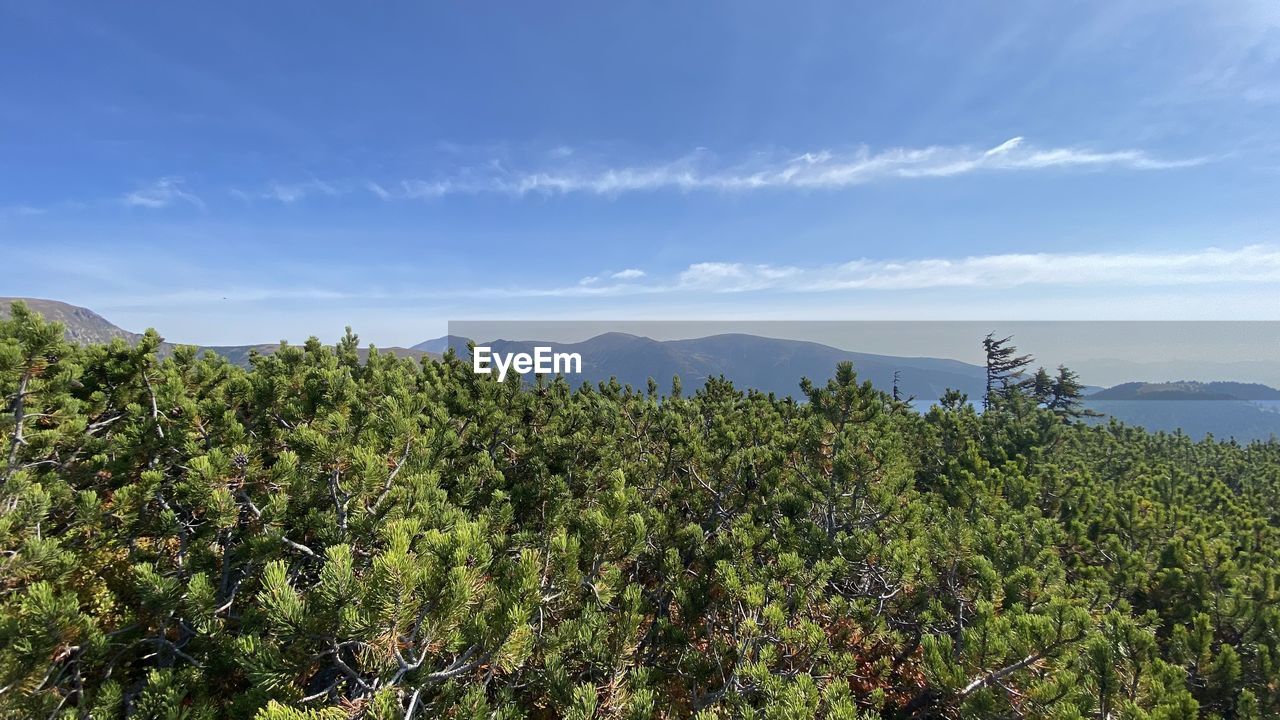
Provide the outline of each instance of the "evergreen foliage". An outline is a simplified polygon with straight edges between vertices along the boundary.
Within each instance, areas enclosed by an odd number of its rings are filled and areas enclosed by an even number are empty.
[[[989,333],[982,341],[985,357],[985,392],[983,400],[984,409],[988,409],[1001,398],[1007,399],[1025,389],[1030,385],[1036,386],[1036,379],[1029,382],[1022,377],[1034,358],[1030,355],[1018,355],[1016,347],[1011,344],[1012,337],[997,338],[994,333]]]
[[[1259,718],[1280,715],[1280,445],[1223,443],[1070,422],[1073,375],[1064,369],[1021,392],[1002,381],[999,406],[981,414],[955,393],[924,414],[862,382],[847,363],[826,383],[802,382],[805,403],[738,389],[722,379],[667,396],[610,383],[574,388],[562,379],[497,383],[450,355],[440,362],[400,359],[372,350],[362,363],[351,332],[332,350],[314,341],[255,358],[249,371],[187,348],[157,360],[158,335],[81,348],[63,343],[60,329],[18,305],[0,327],[0,463],[0,718],[552,718]]]

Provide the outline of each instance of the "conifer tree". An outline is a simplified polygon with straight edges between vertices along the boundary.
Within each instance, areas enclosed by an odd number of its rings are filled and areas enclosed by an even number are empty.
[[[804,403],[742,389],[719,377],[668,397],[612,382],[574,388],[562,378],[499,383],[452,356],[419,362],[360,348],[353,332],[330,348],[316,339],[254,357],[247,369],[185,347],[160,358],[158,335],[85,347],[66,345],[59,329],[18,305],[0,325],[0,461],[0,718],[417,719],[432,717],[1259,718],[1280,715],[1280,444],[1201,441],[1114,424],[1067,423],[1081,392],[1073,372],[1037,373],[1026,396],[995,397],[1017,411],[980,413],[957,392],[921,415],[867,384],[845,363],[825,382],[801,382]],[[1007,370],[992,389],[1014,386]]]
[[[1082,417],[1095,417],[1100,414],[1083,406],[1083,386],[1080,382],[1078,374],[1063,365],[1059,365],[1056,374],[1051,376],[1045,368],[1039,368],[1032,378],[1024,382],[1024,387],[1035,402],[1064,420],[1068,421]]]
[[[990,333],[982,340],[985,357],[985,391],[983,403],[984,409],[990,409],[1000,396],[1007,397],[1018,392],[1024,388],[1023,374],[1034,359],[1031,355],[1018,355],[1016,346],[1011,344],[1012,337],[996,338],[995,333]]]
[[[1072,419],[1088,416],[1098,416],[1097,412],[1084,408],[1082,402],[1084,386],[1080,383],[1078,374],[1063,365],[1059,365],[1050,387],[1050,395],[1045,405],[1048,409],[1063,418]]]

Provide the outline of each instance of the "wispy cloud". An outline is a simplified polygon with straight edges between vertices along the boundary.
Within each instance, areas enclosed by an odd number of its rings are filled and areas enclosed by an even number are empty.
[[[1044,170],[1052,168],[1158,170],[1192,167],[1209,161],[1206,157],[1166,159],[1135,149],[1104,151],[1078,147],[1041,148],[1017,136],[986,150],[965,146],[931,146],[920,148],[893,148],[875,152],[865,146],[846,153],[824,150],[782,157],[725,165],[703,149],[669,162],[613,167],[582,164],[523,171],[509,171],[496,164],[432,180],[410,179],[387,185],[370,183],[368,189],[384,199],[438,198],[455,194],[503,193],[517,196],[579,194],[606,195],[665,190],[737,192],[775,188],[836,189],[896,178],[941,178],[980,172],[1007,172]]]
[[[624,283],[641,279],[647,276],[646,271],[636,268],[628,268],[618,271],[610,271],[597,275],[588,276],[581,279],[578,284],[581,286],[590,286],[598,284],[606,280],[614,280],[624,282]]]
[[[385,188],[380,183],[369,181],[365,183],[366,190],[384,200],[389,200],[393,198],[394,194]]]
[[[824,292],[846,290],[909,290],[931,288],[1006,288],[1022,286],[1067,286],[1122,285],[1168,286],[1217,283],[1280,283],[1280,247],[1256,245],[1237,249],[1208,249],[1178,253],[1056,253],[1000,254],[955,258],[932,258],[898,261],[860,259],[832,266],[803,267],[710,262],[694,264],[681,272],[675,287],[717,292],[780,290],[795,292]]]
[[[319,194],[329,196],[337,195],[341,192],[334,184],[315,179],[302,182],[288,184],[272,183],[265,196],[286,203],[292,203],[310,195]]]
[[[210,290],[204,295],[239,300],[297,299],[374,300],[393,303],[432,300],[670,296],[674,298],[756,292],[797,295],[867,291],[907,291],[933,289],[1009,290],[1019,288],[1177,288],[1218,285],[1240,288],[1280,285],[1280,245],[1252,245],[1233,249],[1210,248],[1170,253],[1007,253],[950,258],[940,257],[899,260],[858,259],[836,264],[806,266],[707,261],[691,264],[676,273],[657,275],[635,268],[585,277],[572,285],[406,288],[371,291],[357,287],[345,290],[295,288],[275,294],[271,289]]]
[[[693,263],[664,281],[645,283],[629,282],[644,275],[611,276],[625,282],[606,283],[598,275],[566,287],[475,290],[475,295],[498,296],[578,297],[702,293],[735,293],[752,292],[815,293],[868,290],[883,291],[947,288],[1005,289],[1030,286],[1041,287],[1131,286],[1174,287],[1189,285],[1228,284],[1245,285],[1280,284],[1280,246],[1254,245],[1235,249],[1210,248],[1176,253],[1017,253],[945,258],[927,258],[904,260],[859,259],[839,264],[807,266],[712,262]]]
[[[8,216],[21,217],[27,217],[43,215],[48,212],[48,208],[26,205],[16,205],[0,207],[0,217]]]
[[[819,294],[840,295],[845,300],[891,297],[883,293],[908,291],[900,298],[912,298],[911,291],[944,289],[947,300],[935,308],[940,312],[950,310],[953,303],[981,297],[990,301],[992,291],[1016,293],[1001,297],[1035,298],[1036,292],[1091,287],[1094,300],[1145,288],[1177,297],[1197,287],[1208,293],[1251,293],[1265,296],[1270,288],[1280,285],[1280,245],[1254,245],[1231,249],[1210,248],[1173,253],[1007,253],[950,258],[938,257],[905,260],[859,259],[837,264],[804,266],[716,262],[697,262],[675,272],[658,274],[634,268],[587,277],[574,284],[535,286],[399,287],[334,286],[173,288],[139,297],[130,288],[125,296],[103,298],[103,305],[211,305],[295,301],[349,305],[375,303],[380,307],[409,307],[425,302],[457,302],[556,299],[646,298],[643,303],[628,302],[632,308],[658,306],[665,302],[696,303],[726,295],[752,293],[790,297],[807,307],[818,307],[803,298]],[[742,299],[745,308],[758,301]]]
[[[286,204],[291,204],[311,196],[319,195],[332,197],[350,192],[350,183],[326,181],[314,178],[297,182],[270,182],[265,189],[251,192],[236,188],[231,189],[232,194],[246,201],[260,200],[271,200]]]
[[[121,200],[126,206],[147,208],[154,209],[165,208],[177,202],[184,202],[203,210],[206,205],[201,198],[184,189],[184,179],[177,176],[167,176],[159,179],[145,186],[125,195]]]
[[[1026,319],[1278,319],[1273,290],[1280,285],[1280,244],[1167,252],[1015,253],[894,260],[865,258],[823,265],[779,265],[703,261],[665,272],[649,268],[641,278],[611,278],[622,271],[597,273],[594,283],[504,284],[496,279],[487,285],[396,283],[342,271],[281,284],[278,272],[245,277],[241,267],[191,269],[191,263],[156,257],[152,249],[53,258],[34,249],[15,258],[21,277],[49,278],[24,290],[21,281],[12,294],[49,294],[125,318],[132,312],[138,329],[152,324],[174,333],[185,325],[187,334],[173,337],[187,341],[235,343],[330,333],[336,325],[351,324],[381,339],[408,345],[421,339],[425,318],[437,321],[461,315],[473,318],[614,318],[808,318],[965,319],[1017,316]],[[209,336],[209,318],[221,318],[221,335]],[[157,283],[136,283],[141,275],[162,279]],[[205,281],[192,287],[182,280],[199,276]]]
[[[459,195],[495,195],[524,196],[584,195],[614,197],[622,194],[665,191],[737,193],[775,189],[835,190],[882,181],[954,177],[968,174],[1026,172],[1062,169],[1152,171],[1191,167],[1211,161],[1207,157],[1163,158],[1138,149],[1098,150],[1081,147],[1038,147],[1017,136],[988,149],[960,146],[903,147],[874,151],[865,146],[846,152],[823,150],[727,163],[703,148],[673,160],[647,164],[618,165],[586,159],[562,146],[542,154],[542,166],[518,171],[495,159],[460,167],[433,179],[412,178],[395,180],[309,178],[298,181],[271,181],[253,191],[242,185],[225,191],[248,202],[263,200],[290,205],[313,197],[333,198],[363,191],[385,201],[438,199]],[[128,206],[157,209],[183,202],[203,210],[206,203],[178,176],[166,176],[124,195],[119,201]]]

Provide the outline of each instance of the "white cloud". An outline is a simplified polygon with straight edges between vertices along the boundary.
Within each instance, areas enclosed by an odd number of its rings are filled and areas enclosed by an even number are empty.
[[[672,275],[643,282],[626,271],[583,277],[573,285],[472,287],[370,292],[354,291],[341,297],[394,302],[489,299],[670,297],[683,299],[750,292],[792,295],[797,298],[818,293],[853,293],[869,291],[966,290],[1058,289],[1093,288],[1099,298],[1140,287],[1173,289],[1186,293],[1188,287],[1227,286],[1238,292],[1251,288],[1265,292],[1280,284],[1280,245],[1253,245],[1234,249],[1211,248],[1169,253],[1014,253],[948,258],[940,257],[898,260],[858,259],[839,264],[803,266],[717,262],[697,262]]]
[[[420,180],[405,180],[400,182],[400,189],[398,193],[393,191],[383,195],[384,199],[391,197],[406,199],[425,199],[438,198],[459,192],[475,192],[479,190],[464,190],[451,180],[432,182]]]
[[[463,286],[457,284],[387,285],[329,274],[287,285],[272,284],[276,278],[246,279],[224,274],[208,275],[208,285],[188,286],[179,281],[142,287],[126,279],[146,267],[148,276],[181,279],[203,275],[184,264],[157,259],[150,247],[139,256],[124,251],[84,256],[71,270],[35,249],[15,258],[22,276],[62,278],[61,288],[54,295],[100,310],[141,310],[169,317],[156,325],[170,331],[214,316],[257,323],[270,332],[249,337],[241,324],[226,324],[220,336],[209,336],[203,326],[191,329],[185,339],[209,343],[271,340],[286,332],[294,338],[351,324],[362,330],[376,327],[401,342],[411,337],[387,318],[468,316],[477,319],[583,319],[592,316],[602,319],[787,319],[791,318],[960,319],[990,318],[1057,319],[1279,319],[1274,290],[1280,285],[1280,244],[1165,252],[1015,253],[896,260],[864,258],[824,265],[777,265],[728,262],[699,262],[669,273],[648,272],[644,279],[614,280],[608,272],[566,284]],[[311,317],[307,328],[299,330],[298,318]]]
[[[579,194],[611,197],[630,193],[672,190],[684,192],[708,191],[728,193],[775,189],[831,190],[896,179],[943,178],[983,172],[996,173],[1042,171],[1052,169],[1117,169],[1143,171],[1185,168],[1209,162],[1207,158],[1164,159],[1136,149],[1102,151],[1077,147],[1039,148],[1017,136],[985,150],[966,146],[931,146],[919,148],[892,148],[874,152],[864,146],[848,152],[824,150],[725,164],[703,148],[675,160],[645,165],[610,166],[589,163],[567,148],[556,148],[544,154],[551,159],[548,167],[521,171],[508,169],[496,160],[469,165],[435,179],[414,178],[391,181],[311,178],[296,182],[273,181],[260,190],[229,189],[229,193],[248,202],[265,199],[289,205],[314,196],[336,197],[362,189],[384,201],[438,199],[456,195],[498,194],[514,196]],[[170,175],[121,198],[126,205],[161,209],[181,200],[203,210],[205,202],[185,188],[183,178]]]
[[[183,189],[184,179],[175,175],[161,178],[146,186],[124,196],[121,201],[127,206],[155,209],[167,207],[179,201],[188,203],[202,210],[206,207],[204,203],[198,196]]]
[[[948,258],[928,258],[897,260],[859,259],[837,264],[807,267],[729,262],[702,262],[693,264],[666,280],[647,283],[627,282],[638,278],[609,276],[624,282],[604,283],[599,275],[583,278],[578,284],[564,287],[474,289],[461,294],[476,297],[569,297],[702,294],[765,292],[802,294],[859,291],[894,291],[944,288],[961,289],[1006,289],[1022,287],[1171,287],[1220,284],[1280,286],[1280,246],[1254,245],[1235,249],[1214,248],[1166,253],[1016,253]]]
[[[350,184],[325,181],[315,178],[302,181],[286,183],[272,181],[263,191],[249,192],[234,188],[229,192],[245,201],[261,200],[270,200],[286,204],[290,204],[314,195],[335,196],[348,193]],[[374,183],[367,183],[366,186],[370,192],[377,194],[384,191]]]
[[[674,288],[721,292],[768,290],[795,292],[826,292],[848,290],[913,290],[931,288],[1007,288],[1025,286],[1175,286],[1191,284],[1233,283],[1241,284],[1280,283],[1280,247],[1257,245],[1231,250],[1213,248],[1177,253],[1059,253],[1003,254],[954,258],[928,258],[896,261],[859,259],[836,265],[801,268],[797,267],[732,263],[698,263],[682,271]]]
[[[340,191],[335,185],[314,178],[306,181],[295,183],[284,183],[272,182],[269,189],[261,196],[268,199],[273,199],[283,203],[289,204],[311,195],[318,194],[329,196],[339,195]]]
[[[642,270],[634,268],[629,268],[615,272],[607,272],[596,275],[585,276],[578,281],[578,287],[587,287],[599,285],[604,280],[609,279],[621,281],[625,282],[639,279],[646,276],[646,272]]]
[[[503,170],[496,164],[433,180],[406,180],[399,182],[399,191],[389,191],[377,184],[369,188],[383,198],[437,198],[455,194],[503,193],[518,196],[533,194],[555,195],[568,194],[617,195],[626,193],[664,190],[737,192],[773,188],[836,189],[896,178],[948,177],[979,172],[1013,172],[1060,168],[1156,170],[1190,167],[1208,162],[1206,158],[1163,159],[1135,149],[1101,151],[1077,147],[1039,148],[1017,136],[986,150],[965,146],[931,146],[920,148],[894,148],[873,152],[865,146],[850,152],[816,151],[789,157],[759,160],[728,166],[715,163],[712,156],[701,149],[677,160],[647,165],[602,167],[583,164],[517,172]]]
[[[796,267],[761,264],[751,264],[716,262],[703,262],[691,265],[679,275],[678,287],[707,290],[722,290],[726,288],[732,288],[744,291],[749,290],[768,289],[793,278],[804,275],[806,271]]]

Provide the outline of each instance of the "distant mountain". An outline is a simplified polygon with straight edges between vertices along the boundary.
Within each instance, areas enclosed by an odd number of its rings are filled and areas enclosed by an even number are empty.
[[[1118,385],[1093,393],[1086,398],[1086,406],[1126,423],[1143,427],[1149,430],[1171,432],[1177,430],[1198,439],[1210,434],[1219,439],[1233,438],[1242,442],[1280,438],[1280,390],[1257,383],[1183,381],[1164,383],[1131,382]]]
[[[108,343],[114,339],[121,338],[131,343],[137,341],[141,335],[123,330],[91,310],[54,300],[12,297],[0,297],[0,319],[9,317],[10,305],[15,301],[22,301],[32,310],[39,313],[47,320],[62,323],[65,327],[66,340],[79,344]]]
[[[413,350],[418,350],[438,355],[443,355],[450,346],[459,347],[465,350],[467,341],[466,339],[451,335],[446,335],[436,338],[430,339],[414,345],[409,348]]]
[[[663,341],[622,333],[607,333],[578,343],[496,340],[484,343],[498,353],[531,352],[535,346],[549,346],[556,352],[578,352],[583,358],[583,372],[572,379],[594,383],[616,377],[621,383],[642,389],[651,377],[666,391],[673,377],[679,375],[685,388],[693,390],[710,378],[722,375],[740,386],[792,397],[799,394],[799,380],[804,376],[821,383],[833,375],[837,363],[851,360],[860,378],[887,392],[892,389],[896,372],[900,392],[928,405],[949,389],[956,389],[977,400],[985,388],[984,368],[948,359],[899,357],[853,352],[811,342],[760,337],[742,334],[724,334],[695,339]],[[464,338],[454,338],[449,344],[460,357],[469,357]]]
[[[985,375],[982,367],[953,360],[922,357],[899,357],[853,352],[817,343],[732,334],[666,342],[622,333],[607,333],[579,343],[497,340],[484,343],[498,353],[531,352],[534,346],[549,346],[556,352],[578,352],[583,357],[583,373],[573,379],[595,383],[615,377],[621,382],[641,389],[652,376],[665,391],[672,377],[679,374],[686,389],[697,389],[707,378],[723,375],[740,386],[796,397],[801,376],[820,382],[831,376],[838,362],[852,360],[860,378],[887,392],[892,388],[896,371],[901,394],[915,397],[918,407],[934,403],[947,389],[956,389],[978,402],[985,390]],[[1230,382],[1192,383],[1149,383],[1135,382],[1098,390],[1087,398],[1086,406],[1126,423],[1157,431],[1179,431],[1197,438],[1210,434],[1220,439],[1234,438],[1242,442],[1280,437],[1280,391],[1265,385]],[[460,357],[469,357],[466,338],[451,338],[450,345]]]
[[[1280,388],[1280,368],[1274,360],[1234,360],[1224,359],[1200,361],[1180,358],[1176,360],[1155,359],[1144,362],[1114,359],[1086,359],[1071,363],[1071,367],[1082,376],[1109,386],[1136,378],[1142,378],[1151,383],[1179,382],[1192,378],[1208,381],[1217,378],[1228,378],[1247,383],[1261,383]]]
[[[1087,407],[1128,424],[1145,428],[1150,431],[1181,432],[1199,440],[1210,434],[1221,440],[1233,438],[1239,442],[1263,441],[1280,438],[1280,413],[1261,404],[1244,401],[1164,400],[1155,401],[1107,400],[1088,399],[1085,403]]]
[[[117,338],[122,339],[129,343],[135,343],[143,336],[122,329],[91,310],[57,301],[33,298],[7,297],[0,299],[0,319],[9,317],[11,302],[21,301],[48,320],[63,323],[65,330],[64,335],[68,341],[78,344],[108,343]],[[271,354],[279,349],[279,344],[254,344],[233,346],[199,346],[201,350],[217,354],[236,364],[247,367],[252,353]],[[417,358],[434,354],[419,349],[390,347],[379,348],[379,352],[388,352],[395,355]],[[173,352],[177,344],[165,342],[160,346],[160,355],[167,355]],[[361,348],[359,352],[362,359],[367,357],[368,348]]]
[[[1159,400],[1222,401],[1240,400],[1245,401],[1280,401],[1280,390],[1258,383],[1181,381],[1158,383],[1134,382],[1120,384],[1089,395],[1092,400],[1124,401],[1128,400],[1155,401]]]

